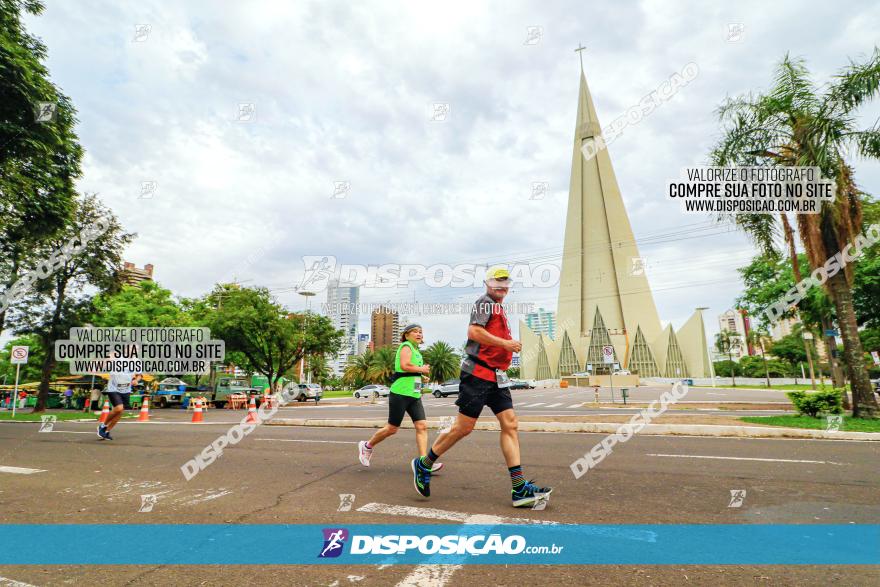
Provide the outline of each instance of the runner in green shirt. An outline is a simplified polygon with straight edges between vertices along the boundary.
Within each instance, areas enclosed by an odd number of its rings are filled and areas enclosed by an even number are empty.
[[[360,463],[369,467],[374,446],[397,432],[402,422],[405,413],[409,414],[414,424],[417,446],[420,457],[427,454],[427,441],[428,437],[425,413],[421,398],[422,379],[430,374],[430,365],[425,365],[418,347],[423,341],[422,327],[417,324],[408,324],[401,333],[401,343],[395,356],[395,370],[388,400],[389,416],[387,424],[373,435],[368,441],[360,441],[358,447]],[[440,463],[434,463],[431,473],[436,473],[444,466]]]

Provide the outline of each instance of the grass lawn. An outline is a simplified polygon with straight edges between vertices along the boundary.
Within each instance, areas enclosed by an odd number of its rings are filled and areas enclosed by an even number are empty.
[[[752,423],[798,428],[804,428],[825,430],[827,426],[826,418],[815,418],[799,415],[781,415],[777,416],[752,416],[738,418],[742,421]],[[880,433],[880,419],[856,419],[844,415],[844,420],[839,431],[860,432],[875,432]]]
[[[807,384],[797,384],[771,385],[770,389],[776,390],[793,391],[813,391],[811,386],[808,382]],[[735,386],[718,383],[718,387],[731,388],[767,389],[765,384],[761,384],[737,385]],[[829,390],[833,389],[830,380],[826,380],[825,390]],[[819,381],[817,379],[816,386],[816,391],[821,391],[822,387]],[[693,387],[707,388],[711,388],[711,385],[696,385]],[[849,384],[847,384],[846,389],[850,389]]]
[[[323,393],[322,398],[331,398],[348,397],[352,397],[352,391],[338,390],[334,390],[326,391],[326,389]]]

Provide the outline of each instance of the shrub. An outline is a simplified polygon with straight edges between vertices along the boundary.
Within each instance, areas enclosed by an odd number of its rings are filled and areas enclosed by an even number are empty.
[[[812,417],[818,417],[820,413],[838,414],[842,413],[842,396],[843,390],[839,389],[834,389],[829,391],[820,391],[813,393],[808,393],[801,391],[788,392],[787,395],[798,412],[798,413]]]

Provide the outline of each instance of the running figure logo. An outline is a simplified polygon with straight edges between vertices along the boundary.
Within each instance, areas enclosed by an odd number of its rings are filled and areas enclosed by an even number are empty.
[[[340,500],[340,504],[337,511],[350,511],[355,500],[355,494],[339,494]]]
[[[41,424],[38,432],[43,433],[53,432],[55,422],[57,421],[57,415],[41,415]]]
[[[318,556],[320,558],[335,558],[342,554],[344,544],[349,535],[348,530],[341,528],[326,528],[322,530],[324,537],[323,548],[321,552]]]
[[[157,504],[158,498],[155,494],[148,494],[146,495],[141,495],[141,505],[138,512],[151,512],[154,506]]]
[[[731,499],[729,503],[728,508],[737,508],[741,507],[744,502],[746,495],[746,490],[730,490]]]
[[[336,256],[303,256],[303,261],[305,268],[305,274],[298,289],[313,292],[321,291],[327,288],[329,280],[334,274],[336,266]]]

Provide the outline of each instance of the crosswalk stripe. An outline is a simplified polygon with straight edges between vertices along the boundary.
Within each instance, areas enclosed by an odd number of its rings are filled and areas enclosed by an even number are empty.
[[[28,475],[41,472],[45,472],[45,470],[37,469],[16,467],[6,466],[0,466],[0,473],[24,474]]]

